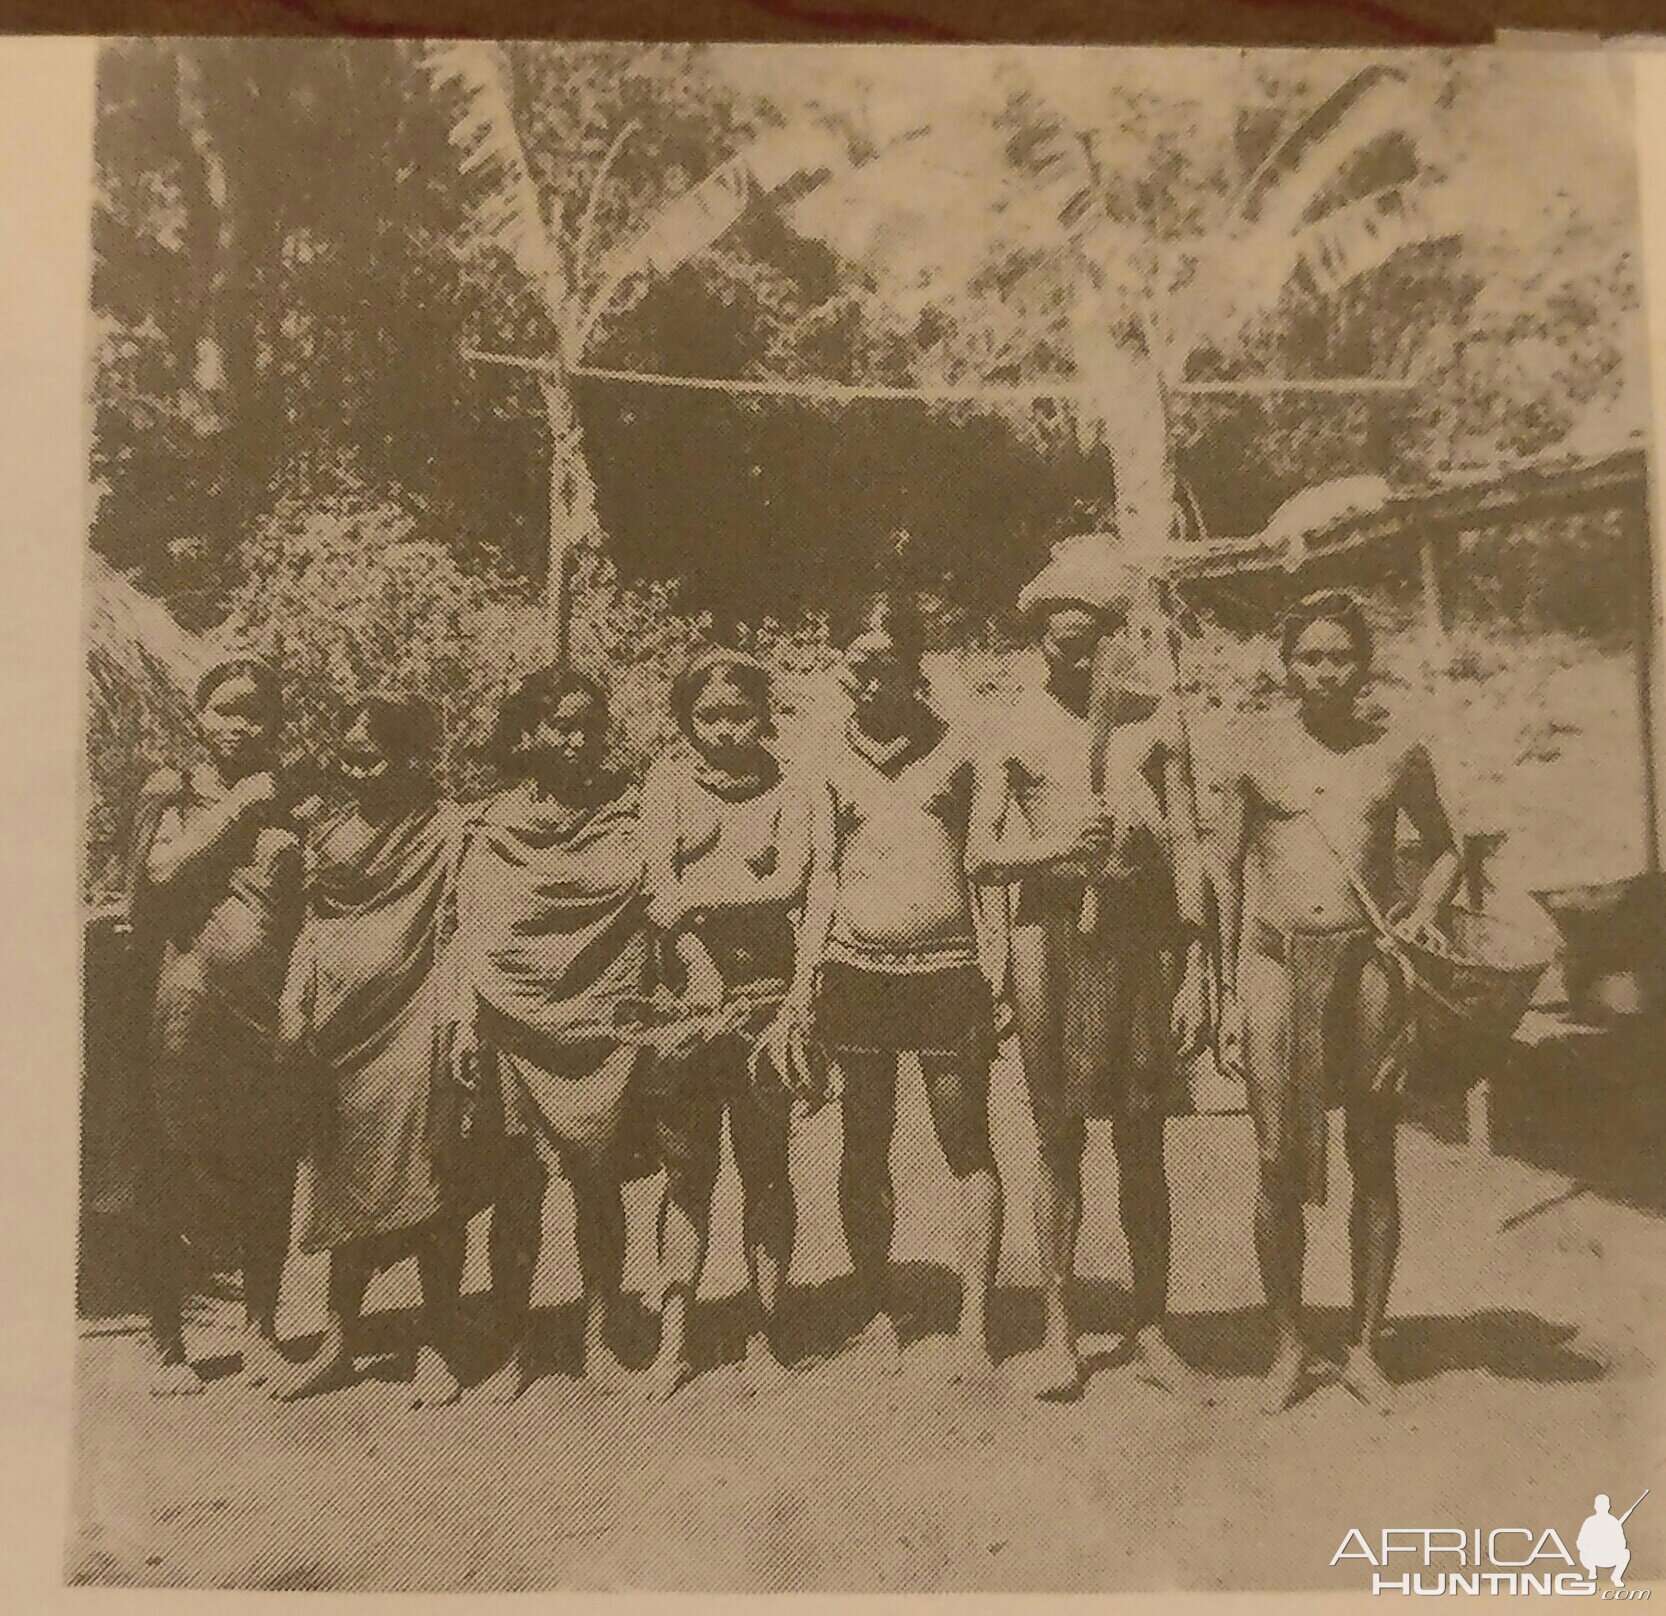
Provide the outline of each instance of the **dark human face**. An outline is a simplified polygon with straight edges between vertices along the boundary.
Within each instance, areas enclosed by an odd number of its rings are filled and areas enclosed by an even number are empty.
[[[340,774],[349,793],[359,802],[366,805],[382,801],[406,781],[410,772],[408,762],[393,757],[386,748],[371,712],[362,708],[354,717],[343,740],[340,762]]]
[[[1053,682],[1068,686],[1085,687],[1090,678],[1094,654],[1100,640],[1110,628],[1103,619],[1084,608],[1066,607],[1054,610],[1047,615],[1042,631],[1040,643]]]
[[[858,637],[846,648],[840,679],[852,703],[853,714],[861,727],[882,732],[900,727],[918,699],[921,671],[917,660],[901,652],[889,635],[875,629]]]
[[[721,767],[734,767],[755,756],[762,746],[767,720],[761,704],[747,693],[730,677],[718,671],[708,679],[690,709],[690,734],[693,745],[710,761]]]
[[[1303,711],[1317,717],[1331,717],[1347,712],[1363,688],[1367,669],[1365,658],[1353,636],[1337,621],[1322,619],[1306,625],[1293,641],[1286,663],[1287,684]]]
[[[602,738],[602,716],[593,698],[581,691],[571,691],[543,710],[521,745],[521,754],[530,775],[541,784],[555,790],[571,790],[583,784],[593,773],[598,763]]]
[[[220,682],[212,690],[198,715],[201,731],[209,753],[222,773],[234,780],[259,771],[268,763],[272,745],[272,723],[268,704],[254,677],[239,673]]]

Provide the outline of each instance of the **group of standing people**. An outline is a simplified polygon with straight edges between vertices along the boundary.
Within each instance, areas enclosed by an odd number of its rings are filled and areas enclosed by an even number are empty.
[[[1203,1385],[1165,1336],[1172,1222],[1164,1131],[1183,1056],[1210,1041],[1245,1074],[1260,1152],[1255,1239],[1276,1334],[1268,1406],[1292,1403],[1314,1369],[1300,1334],[1303,1202],[1323,1198],[1326,1108],[1347,1106],[1357,1346],[1342,1373],[1362,1399],[1387,1396],[1376,1354],[1398,1239],[1393,1136],[1410,1007],[1367,916],[1394,906],[1394,827],[1404,811],[1436,854],[1427,881],[1399,907],[1409,927],[1432,927],[1456,888],[1459,864],[1425,750],[1362,705],[1372,642],[1358,604],[1334,592],[1299,603],[1282,631],[1290,699],[1218,773],[1226,820],[1207,835],[1173,708],[1130,677],[1128,601],[1085,586],[1056,560],[1021,597],[1045,670],[1007,719],[985,730],[945,718],[924,676],[925,620],[911,591],[877,591],[838,632],[847,713],[839,733],[800,767],[776,750],[769,673],[746,652],[715,647],[692,658],[670,693],[679,740],[636,784],[610,765],[606,690],[571,667],[533,672],[502,703],[491,745],[505,788],[476,804],[442,802],[431,779],[435,717],[415,699],[367,699],[345,717],[335,807],[298,815],[275,766],[281,695],[258,661],[230,660],[207,673],[197,694],[203,757],[149,782],[139,818],[132,919],[155,1005],[140,1097],[139,1175],[157,1392],[198,1391],[182,1328],[186,1236],[210,1227],[244,1272],[244,1379],[291,1399],[350,1382],[365,1289],[380,1267],[416,1256],[424,1299],[412,1403],[456,1402],[465,1226],[489,1207],[489,1256],[500,1360],[478,1395],[512,1401],[537,1377],[530,1304],[550,1172],[569,1183],[585,1312],[583,1375],[607,1384],[625,1374],[611,1344],[625,1258],[624,1184],[663,1168],[658,1234],[660,1340],[647,1380],[669,1396],[694,1373],[689,1320],[705,1260],[725,1115],[739,1173],[753,1309],[747,1376],[773,1378],[801,1358],[788,1285],[797,1219],[788,1148],[795,1111],[837,1102],[843,1127],[837,1197],[858,1299],[854,1333],[882,1370],[899,1357],[891,1154],[901,1057],[918,1059],[936,1141],[955,1183],[962,1304],[948,1372],[973,1383],[995,1374],[988,1321],[1004,1216],[988,1111],[1002,1005],[1010,1009],[1039,1144],[1035,1200],[1046,1322],[1030,1379],[1038,1396],[1071,1397],[1083,1380],[1070,1314],[1088,1120],[1109,1118],[1131,1274],[1130,1355],[1145,1379],[1183,1395]],[[299,1158],[312,1162],[304,1249],[329,1252],[328,1320],[317,1352],[291,1363],[275,1322]]]

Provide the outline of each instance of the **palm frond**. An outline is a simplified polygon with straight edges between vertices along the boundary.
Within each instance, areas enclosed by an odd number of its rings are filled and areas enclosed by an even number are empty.
[[[1429,230],[1407,187],[1384,188],[1364,198],[1343,196],[1312,218],[1314,207],[1360,157],[1390,136],[1411,137],[1415,106],[1404,70],[1377,63],[1350,77],[1272,150],[1243,189],[1222,226],[1200,245],[1197,273],[1177,304],[1176,355],[1180,362],[1205,338],[1221,342],[1271,310],[1299,272],[1307,268],[1317,285],[1338,284],[1375,266]]]
[[[1443,193],[1424,194],[1408,186],[1388,186],[1328,212],[1301,232],[1293,255],[1319,291],[1328,294],[1382,266],[1402,248],[1445,239],[1460,233],[1460,221],[1453,217]]]
[[[459,177],[466,182],[471,212],[480,235],[506,253],[541,298],[559,329],[565,329],[570,316],[567,278],[559,247],[546,223],[538,191],[515,120],[510,96],[507,61],[500,46],[478,41],[424,42],[418,54],[448,120],[448,138],[457,155]]]
[[[581,346],[624,283],[639,275],[667,275],[714,245],[743,215],[757,198],[774,193],[789,193],[795,199],[823,183],[835,173],[858,162],[844,133],[821,123],[767,131],[723,162],[702,180],[664,206],[644,229],[609,257],[581,329]]]
[[[1408,108],[1407,77],[1401,68],[1376,63],[1351,76],[1283,138],[1263,160],[1241,190],[1222,229],[1223,234],[1244,236],[1251,227],[1292,228],[1326,183],[1365,146],[1402,122]]]

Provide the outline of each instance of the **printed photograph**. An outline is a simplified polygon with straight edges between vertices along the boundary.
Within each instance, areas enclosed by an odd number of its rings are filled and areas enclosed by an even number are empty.
[[[595,44],[114,39],[98,55],[87,326],[81,1129],[73,1478],[63,1575],[70,1584],[210,1589],[1105,1593],[1189,1590],[1633,1598],[1666,1571],[1666,881],[1661,860],[1660,586],[1651,548],[1649,371],[1632,64],[1618,53]]]

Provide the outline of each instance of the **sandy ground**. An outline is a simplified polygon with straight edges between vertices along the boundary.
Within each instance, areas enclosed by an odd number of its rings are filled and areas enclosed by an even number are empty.
[[[956,1303],[952,1197],[911,1078],[898,1133],[899,1233],[916,1315],[901,1377],[880,1382],[858,1355],[832,1356],[765,1397],[747,1398],[733,1360],[740,1343],[737,1185],[725,1167],[702,1326],[709,1369],[666,1408],[581,1393],[559,1371],[574,1349],[570,1207],[556,1188],[540,1290],[553,1373],[517,1408],[410,1413],[396,1385],[414,1286],[408,1264],[374,1289],[362,1385],[299,1407],[255,1401],[226,1378],[185,1404],[153,1405],[143,1394],[142,1341],[136,1319],[87,1320],[81,1341],[77,1485],[66,1567],[76,1581],[167,1585],[386,1588],[949,1589],[1359,1588],[1361,1567],[1328,1565],[1348,1527],[1551,1525],[1571,1543],[1596,1491],[1623,1503],[1659,1483],[1628,1529],[1639,1579],[1666,1568],[1660,1321],[1666,1301],[1666,1222],[1537,1169],[1404,1132],[1405,1235],[1389,1364],[1402,1383],[1396,1412],[1384,1419],[1329,1386],[1277,1421],[1255,1413],[1253,1379],[1268,1351],[1249,1230],[1254,1153],[1242,1115],[1188,1118],[1170,1124],[1176,1200],[1175,1339],[1221,1385],[1215,1406],[1181,1404],[1144,1386],[1115,1357],[1125,1268],[1107,1139],[1093,1139],[1080,1308],[1095,1371],[1076,1405],[1037,1405],[1015,1385],[984,1402],[944,1388],[930,1333],[949,1327]],[[1510,832],[1494,869],[1504,896],[1531,910],[1526,888],[1626,873],[1641,859],[1636,705],[1628,660],[1546,635],[1531,648],[1465,636],[1466,674],[1442,691],[1443,765],[1460,822]],[[818,1345],[834,1349],[843,1330],[832,1117],[803,1125],[794,1148],[802,1217],[796,1276]],[[1010,1067],[996,1079],[996,1142],[1009,1197],[998,1349],[1013,1358],[1040,1333],[1029,1210],[1033,1140]],[[1344,1200],[1314,1217],[1307,1279],[1319,1344],[1337,1349],[1347,1291]],[[321,1265],[297,1259],[286,1284],[286,1328],[300,1338],[319,1325]],[[1014,672],[1007,658],[961,669],[951,703],[984,717]],[[193,1350],[227,1369],[234,1307],[205,1303]],[[632,1196],[632,1284],[646,1284],[655,1185]],[[1400,645],[1384,674],[1396,704],[1426,702],[1412,652]],[[652,1321],[635,1319],[636,1351],[650,1348]],[[1600,1126],[1626,1128],[1622,1106]]]
[[[1107,1140],[1093,1140],[1081,1305],[1095,1371],[1076,1405],[1037,1405],[1013,1385],[983,1401],[943,1386],[928,1331],[944,1329],[954,1309],[952,1205],[912,1078],[898,1134],[899,1240],[919,1311],[900,1377],[881,1382],[854,1352],[814,1366],[765,1396],[746,1398],[736,1369],[738,1252],[735,1178],[725,1166],[704,1323],[711,1368],[667,1407],[579,1392],[558,1370],[572,1343],[570,1219],[563,1192],[552,1192],[541,1293],[556,1369],[517,1407],[408,1412],[398,1389],[399,1354],[365,1357],[362,1384],[297,1407],[257,1401],[226,1378],[197,1399],[158,1406],[144,1396],[137,1320],[88,1321],[81,1340],[77,1488],[66,1572],[89,1583],[310,1588],[1004,1589],[1359,1588],[1361,1567],[1328,1564],[1349,1526],[1554,1526],[1570,1544],[1597,1490],[1624,1504],[1661,1475],[1660,1320],[1666,1300],[1666,1222],[1573,1189],[1566,1179],[1404,1131],[1405,1240],[1391,1353],[1400,1399],[1386,1418],[1330,1385],[1278,1420],[1254,1412],[1251,1377],[1267,1352],[1249,1231],[1252,1154],[1243,1116],[1178,1118],[1169,1133],[1177,1206],[1176,1341],[1220,1382],[1216,1407],[1180,1403],[1142,1385],[1114,1355],[1125,1266]],[[997,1077],[997,1147],[1010,1195],[999,1350],[1019,1354],[1037,1335],[1027,1162],[1033,1146],[1010,1068]],[[837,1338],[842,1250],[833,1205],[834,1133],[826,1115],[803,1125],[794,1150],[803,1217],[796,1275],[829,1342]],[[1314,1218],[1307,1280],[1320,1345],[1338,1346],[1346,1291],[1344,1200]],[[1666,1501],[1649,1500],[1629,1526],[1637,1578],[1666,1567]],[[411,1275],[397,1269],[378,1284],[369,1345],[397,1346]],[[296,1261],[286,1287],[286,1324],[299,1335],[318,1326],[318,1265]],[[641,1285],[651,1244],[652,1183],[632,1199],[632,1277]],[[225,1352],[232,1309],[209,1305],[195,1354]]]

